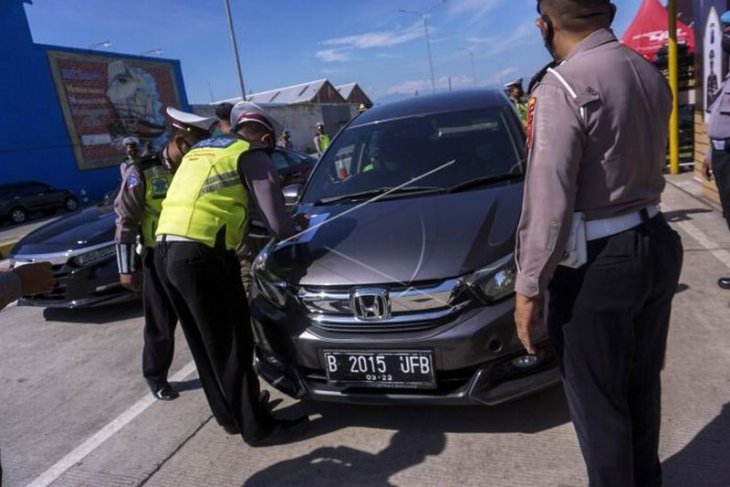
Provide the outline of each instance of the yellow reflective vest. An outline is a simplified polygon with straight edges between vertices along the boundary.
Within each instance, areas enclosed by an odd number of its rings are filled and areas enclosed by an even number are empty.
[[[155,236],[163,203],[172,180],[173,175],[167,168],[160,164],[156,164],[146,167],[142,164],[140,168],[145,182],[145,209],[140,224],[142,239],[142,243],[147,247],[154,247],[155,243]]]
[[[225,230],[225,247],[229,250],[235,249],[241,242],[249,215],[249,194],[239,175],[238,162],[241,155],[251,147],[247,142],[235,137],[222,137],[203,141],[198,144],[185,156],[176,173],[163,204],[156,235],[172,235],[188,238],[205,244],[210,247],[215,247],[217,238],[223,228]]]

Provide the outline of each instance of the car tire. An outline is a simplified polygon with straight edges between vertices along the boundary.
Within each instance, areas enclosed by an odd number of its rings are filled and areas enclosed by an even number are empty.
[[[78,201],[76,198],[72,197],[68,197],[64,202],[64,209],[69,212],[72,212],[78,209]]]
[[[24,223],[27,219],[28,214],[26,210],[21,207],[13,207],[9,212],[9,218],[13,223],[18,224]]]

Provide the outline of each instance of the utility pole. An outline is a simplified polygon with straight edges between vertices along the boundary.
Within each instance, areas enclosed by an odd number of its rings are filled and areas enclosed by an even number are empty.
[[[469,47],[465,47],[464,50],[468,51],[469,55],[470,55],[473,84],[476,88],[477,82],[475,64],[475,59],[474,48]]]
[[[246,95],[238,48],[232,17],[230,5],[230,0],[224,0],[224,1],[229,29],[233,50],[235,63],[236,65],[240,88],[241,96],[244,102],[246,99]]]
[[[409,13],[417,15],[421,17],[424,25],[424,30],[427,46],[428,58],[431,81],[432,89],[433,93],[436,93],[436,87],[432,56],[430,38],[428,24],[428,14],[436,8],[444,4],[447,0],[442,0],[430,7],[425,11],[416,11],[401,9],[398,12],[405,13]]]

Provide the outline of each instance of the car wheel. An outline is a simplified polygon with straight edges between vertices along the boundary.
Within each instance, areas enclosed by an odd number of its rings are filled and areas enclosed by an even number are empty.
[[[77,208],[78,210],[78,202],[76,198],[72,197],[68,197],[65,201],[64,203],[64,207],[67,211],[71,212],[76,210]]]
[[[25,222],[27,219],[27,212],[24,208],[20,207],[15,207],[10,210],[9,215],[10,219],[13,223],[18,224]]]

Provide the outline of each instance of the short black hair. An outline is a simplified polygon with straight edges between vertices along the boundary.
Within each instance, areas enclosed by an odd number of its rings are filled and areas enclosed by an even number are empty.
[[[576,32],[583,32],[598,27],[606,27],[610,26],[612,18],[613,6],[611,0],[538,0],[538,7],[541,14],[547,15],[555,22],[567,31]]]
[[[215,113],[216,117],[220,120],[224,120],[229,122],[231,113],[233,106],[233,104],[226,102],[217,105],[215,109]]]

